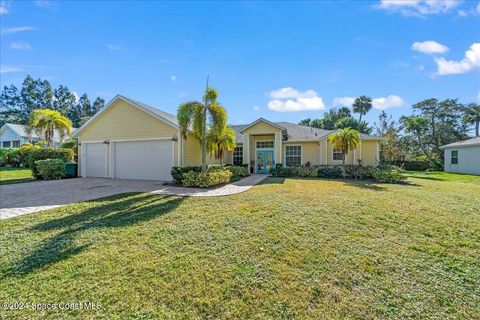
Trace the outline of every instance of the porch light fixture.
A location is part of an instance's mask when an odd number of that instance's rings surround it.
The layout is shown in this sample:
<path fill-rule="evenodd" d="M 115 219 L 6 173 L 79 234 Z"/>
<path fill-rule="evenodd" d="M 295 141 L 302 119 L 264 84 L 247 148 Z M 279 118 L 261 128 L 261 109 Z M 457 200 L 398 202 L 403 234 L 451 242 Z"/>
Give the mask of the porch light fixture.
<path fill-rule="evenodd" d="M 110 141 L 108 140 L 106 140 L 102 143 L 105 144 L 109 145 L 110 143 Z"/>
<path fill-rule="evenodd" d="M 172 141 L 176 141 L 174 142 L 178 141 L 178 138 L 175 136 L 173 136 L 171 140 Z"/>

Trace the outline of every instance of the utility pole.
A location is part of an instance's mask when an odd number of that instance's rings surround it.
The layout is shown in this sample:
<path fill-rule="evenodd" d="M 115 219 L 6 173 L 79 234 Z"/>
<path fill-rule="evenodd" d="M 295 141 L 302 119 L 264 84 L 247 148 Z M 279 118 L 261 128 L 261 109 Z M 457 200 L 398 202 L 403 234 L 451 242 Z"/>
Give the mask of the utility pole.
<path fill-rule="evenodd" d="M 209 75 L 207 75 L 206 88 L 204 98 L 203 118 L 202 147 L 202 171 L 206 171 L 207 170 L 206 159 L 206 140 L 207 120 L 207 116 L 208 96 L 207 98 L 208 89 Z"/>

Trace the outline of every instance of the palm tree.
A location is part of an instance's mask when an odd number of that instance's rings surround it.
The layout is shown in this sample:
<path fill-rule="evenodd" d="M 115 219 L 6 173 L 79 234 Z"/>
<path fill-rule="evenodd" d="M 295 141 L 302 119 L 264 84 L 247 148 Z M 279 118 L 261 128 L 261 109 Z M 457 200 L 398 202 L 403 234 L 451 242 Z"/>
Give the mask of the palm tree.
<path fill-rule="evenodd" d="M 359 145 L 360 139 L 360 134 L 358 131 L 351 128 L 345 128 L 337 132 L 333 133 L 328 136 L 328 141 L 332 144 L 335 149 L 342 151 L 342 166 L 343 176 L 345 179 L 345 164 L 346 156 L 350 149 L 355 149 Z"/>
<path fill-rule="evenodd" d="M 475 136 L 478 137 L 480 136 L 480 105 L 475 103 L 471 103 L 466 106 L 464 117 L 464 122 L 468 124 L 475 124 Z"/>
<path fill-rule="evenodd" d="M 218 92 L 213 88 L 207 87 L 204 97 L 204 103 L 197 101 L 192 101 L 181 104 L 178 109 L 177 114 L 178 121 L 183 138 L 187 139 L 188 131 L 191 130 L 194 136 L 201 142 L 202 150 L 202 171 L 206 171 L 207 137 L 207 129 L 213 131 L 216 135 L 221 136 L 225 135 L 227 128 L 226 124 L 227 118 L 227 114 L 224 108 L 217 102 Z"/>
<path fill-rule="evenodd" d="M 362 115 L 365 115 L 371 110 L 372 106 L 372 99 L 367 96 L 363 95 L 361 96 L 356 98 L 352 106 L 353 108 L 353 112 L 355 113 L 359 113 L 359 123 L 363 122 L 362 121 Z"/>
<path fill-rule="evenodd" d="M 61 140 L 65 139 L 65 136 L 71 133 L 72 129 L 72 123 L 70 119 L 62 115 L 60 112 L 48 109 L 38 109 L 30 112 L 28 123 L 32 130 L 42 137 L 42 139 L 46 142 L 48 147 L 53 147 L 53 139 L 55 131 L 59 134 Z"/>
<path fill-rule="evenodd" d="M 220 165 L 223 166 L 222 162 L 223 156 L 225 151 L 229 152 L 233 152 L 236 146 L 235 139 L 235 132 L 231 127 L 227 127 L 225 134 L 221 135 L 217 135 L 214 130 L 210 130 L 207 134 L 207 146 L 208 152 L 216 158 L 220 160 Z"/>

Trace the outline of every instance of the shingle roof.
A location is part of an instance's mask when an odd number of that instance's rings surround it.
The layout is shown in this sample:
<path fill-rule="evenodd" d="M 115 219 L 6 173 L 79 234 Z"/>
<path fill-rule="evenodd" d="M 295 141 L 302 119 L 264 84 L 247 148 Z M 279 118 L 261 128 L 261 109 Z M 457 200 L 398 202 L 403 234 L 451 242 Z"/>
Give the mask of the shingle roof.
<path fill-rule="evenodd" d="M 287 132 L 288 141 L 306 141 L 304 140 L 318 141 L 323 139 L 329 135 L 338 130 L 328 130 L 316 128 L 287 122 L 276 122 L 274 123 L 285 128 Z M 241 125 L 232 125 L 231 127 L 234 129 L 237 143 L 243 143 L 243 134 L 240 132 L 245 128 L 249 126 L 249 124 L 243 124 Z M 361 140 L 380 139 L 379 137 L 367 135 L 362 133 L 361 136 Z"/>
<path fill-rule="evenodd" d="M 21 137 L 28 138 L 29 136 L 26 131 L 26 126 L 17 124 L 10 123 L 6 123 L 3 125 L 8 127 L 18 135 Z M 55 142 L 59 142 L 61 141 L 60 136 L 56 130 L 54 133 L 53 141 Z M 31 137 L 34 139 L 41 139 L 41 137 L 34 132 L 32 132 Z M 73 128 L 72 133 L 77 129 Z"/>
<path fill-rule="evenodd" d="M 446 148 L 465 147 L 475 146 L 480 145 L 480 137 L 475 137 L 473 138 L 461 141 L 456 142 L 439 147 L 443 149 Z"/>

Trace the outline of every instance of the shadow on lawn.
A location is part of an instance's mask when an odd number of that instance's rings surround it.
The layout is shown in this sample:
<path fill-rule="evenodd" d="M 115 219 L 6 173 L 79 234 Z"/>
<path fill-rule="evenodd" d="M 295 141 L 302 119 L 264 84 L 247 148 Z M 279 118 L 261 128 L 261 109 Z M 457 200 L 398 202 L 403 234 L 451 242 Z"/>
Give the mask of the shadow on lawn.
<path fill-rule="evenodd" d="M 79 213 L 38 224 L 29 230 L 33 231 L 42 232 L 60 229 L 64 230 L 45 240 L 38 246 L 36 246 L 33 252 L 12 266 L 12 273 L 19 273 L 26 274 L 44 266 L 58 262 L 80 253 L 89 247 L 93 242 L 79 244 L 83 235 L 93 229 L 106 228 L 115 228 L 129 226 L 140 222 L 147 221 L 171 211 L 178 207 L 182 201 L 181 197 L 140 194 L 123 194 L 104 199 L 102 204 L 88 209 Z M 103 199 L 97 199 L 88 202 L 99 202 Z"/>

